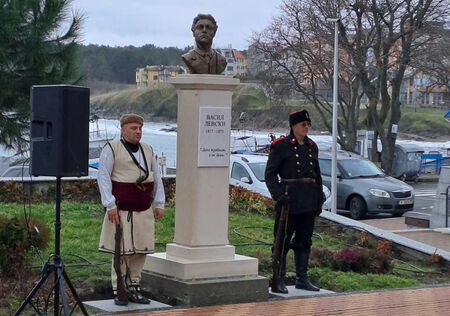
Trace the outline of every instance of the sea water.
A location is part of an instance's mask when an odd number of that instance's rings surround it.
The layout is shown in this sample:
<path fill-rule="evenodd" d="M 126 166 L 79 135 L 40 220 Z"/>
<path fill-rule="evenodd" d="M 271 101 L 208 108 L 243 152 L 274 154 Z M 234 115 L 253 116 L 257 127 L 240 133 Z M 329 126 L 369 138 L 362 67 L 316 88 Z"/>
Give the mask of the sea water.
<path fill-rule="evenodd" d="M 176 123 L 166 123 L 144 122 L 142 141 L 153 147 L 155 154 L 159 156 L 164 155 L 166 158 L 166 165 L 169 167 L 176 167 L 176 160 L 177 132 L 173 131 L 176 127 Z M 237 130 L 232 130 L 230 140 L 230 146 L 232 151 L 241 149 L 246 150 L 254 150 L 270 143 L 269 132 Z M 120 124 L 118 120 L 111 120 L 99 119 L 96 125 L 90 124 L 91 132 L 95 129 L 96 137 L 101 138 L 105 138 L 116 139 L 120 138 Z M 447 157 L 447 149 L 450 149 L 450 141 L 440 142 L 428 142 L 422 141 L 397 139 L 397 144 L 413 144 L 422 148 L 426 153 L 432 151 L 438 151 Z M 329 135 L 310 135 L 312 139 L 316 142 L 321 150 L 330 149 L 332 145 L 332 137 Z M 10 156 L 14 154 L 14 151 L 5 149 L 0 147 L 0 156 Z M 275 133 L 276 137 L 280 136 L 280 133 Z"/>

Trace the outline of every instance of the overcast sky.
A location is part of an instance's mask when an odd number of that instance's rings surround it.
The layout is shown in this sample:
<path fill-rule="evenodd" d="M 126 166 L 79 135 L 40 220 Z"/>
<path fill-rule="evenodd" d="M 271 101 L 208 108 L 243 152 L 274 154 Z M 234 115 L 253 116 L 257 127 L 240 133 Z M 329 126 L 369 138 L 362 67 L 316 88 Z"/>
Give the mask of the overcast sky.
<path fill-rule="evenodd" d="M 94 44 L 114 46 L 124 46 L 128 45 L 141 46 L 147 44 L 152 44 L 162 47 L 174 46 L 183 48 L 194 43 L 190 28 L 194 17 L 199 13 L 208 13 L 214 15 L 219 27 L 214 42 L 215 48 L 226 47 L 230 44 L 237 49 L 247 49 L 249 38 L 254 31 L 261 31 L 268 25 L 272 17 L 277 15 L 281 0 L 145 0 L 73 0 L 72 4 L 75 10 L 83 12 L 86 17 L 83 27 L 83 44 Z"/>

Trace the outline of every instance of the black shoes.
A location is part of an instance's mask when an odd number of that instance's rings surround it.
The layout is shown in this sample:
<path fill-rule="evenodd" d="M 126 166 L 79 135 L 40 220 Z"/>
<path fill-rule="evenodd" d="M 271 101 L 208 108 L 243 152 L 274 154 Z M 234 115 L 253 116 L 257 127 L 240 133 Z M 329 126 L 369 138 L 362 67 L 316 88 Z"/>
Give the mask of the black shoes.
<path fill-rule="evenodd" d="M 271 288 L 273 293 L 278 293 L 287 294 L 288 292 L 288 290 L 285 283 L 284 278 L 285 277 L 281 277 L 277 286 Z"/>
<path fill-rule="evenodd" d="M 310 282 L 306 276 L 302 276 L 304 277 L 298 277 L 296 278 L 295 287 L 297 289 L 301 289 L 309 291 L 320 291 L 320 288 L 319 288 L 315 286 Z"/>
<path fill-rule="evenodd" d="M 129 301 L 140 304 L 150 304 L 150 300 L 142 295 L 140 291 L 141 291 L 140 286 L 138 285 L 130 285 L 128 289 L 129 291 L 129 298 L 128 296 Z"/>
<path fill-rule="evenodd" d="M 114 296 L 114 301 L 115 305 L 122 306 L 127 306 L 128 304 L 128 300 L 121 300 L 116 296 L 115 298 Z"/>
<path fill-rule="evenodd" d="M 127 291 L 126 292 L 127 298 L 126 300 L 122 300 L 117 297 L 117 295 L 116 291 L 112 291 L 114 292 L 114 301 L 115 305 L 122 306 L 127 306 L 128 302 L 132 302 L 140 304 L 150 304 L 150 300 L 142 295 L 140 291 L 141 291 L 140 286 L 135 284 L 129 286 Z"/>

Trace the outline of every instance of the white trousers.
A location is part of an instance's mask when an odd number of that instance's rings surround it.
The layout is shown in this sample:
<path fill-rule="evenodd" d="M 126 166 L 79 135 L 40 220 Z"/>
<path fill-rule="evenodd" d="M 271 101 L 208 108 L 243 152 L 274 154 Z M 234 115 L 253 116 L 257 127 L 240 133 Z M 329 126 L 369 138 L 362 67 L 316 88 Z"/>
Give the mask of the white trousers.
<path fill-rule="evenodd" d="M 141 279 L 141 274 L 146 258 L 146 254 L 134 254 L 132 255 L 125 255 L 120 257 L 121 265 L 121 271 L 124 282 L 125 289 L 129 284 L 139 284 Z M 117 290 L 117 276 L 116 272 L 114 268 L 114 256 L 112 262 L 111 276 L 112 288 L 114 292 Z"/>

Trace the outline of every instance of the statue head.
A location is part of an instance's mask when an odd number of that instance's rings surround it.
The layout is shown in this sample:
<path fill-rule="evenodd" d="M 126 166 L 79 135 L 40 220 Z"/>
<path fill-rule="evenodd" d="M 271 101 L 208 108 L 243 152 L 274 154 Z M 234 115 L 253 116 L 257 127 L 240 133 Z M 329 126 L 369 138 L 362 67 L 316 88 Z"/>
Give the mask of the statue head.
<path fill-rule="evenodd" d="M 211 46 L 218 27 L 216 22 L 213 16 L 209 14 L 198 14 L 194 19 L 191 28 L 194 37 L 197 44 L 203 46 Z"/>
<path fill-rule="evenodd" d="M 213 16 L 209 14 L 198 14 L 194 19 L 191 28 L 196 44 L 196 48 L 191 50 L 187 54 L 182 55 L 182 59 L 188 68 L 191 74 L 221 74 L 224 70 L 227 64 L 225 57 L 218 52 L 212 49 L 212 43 L 218 27 L 216 22 Z"/>

